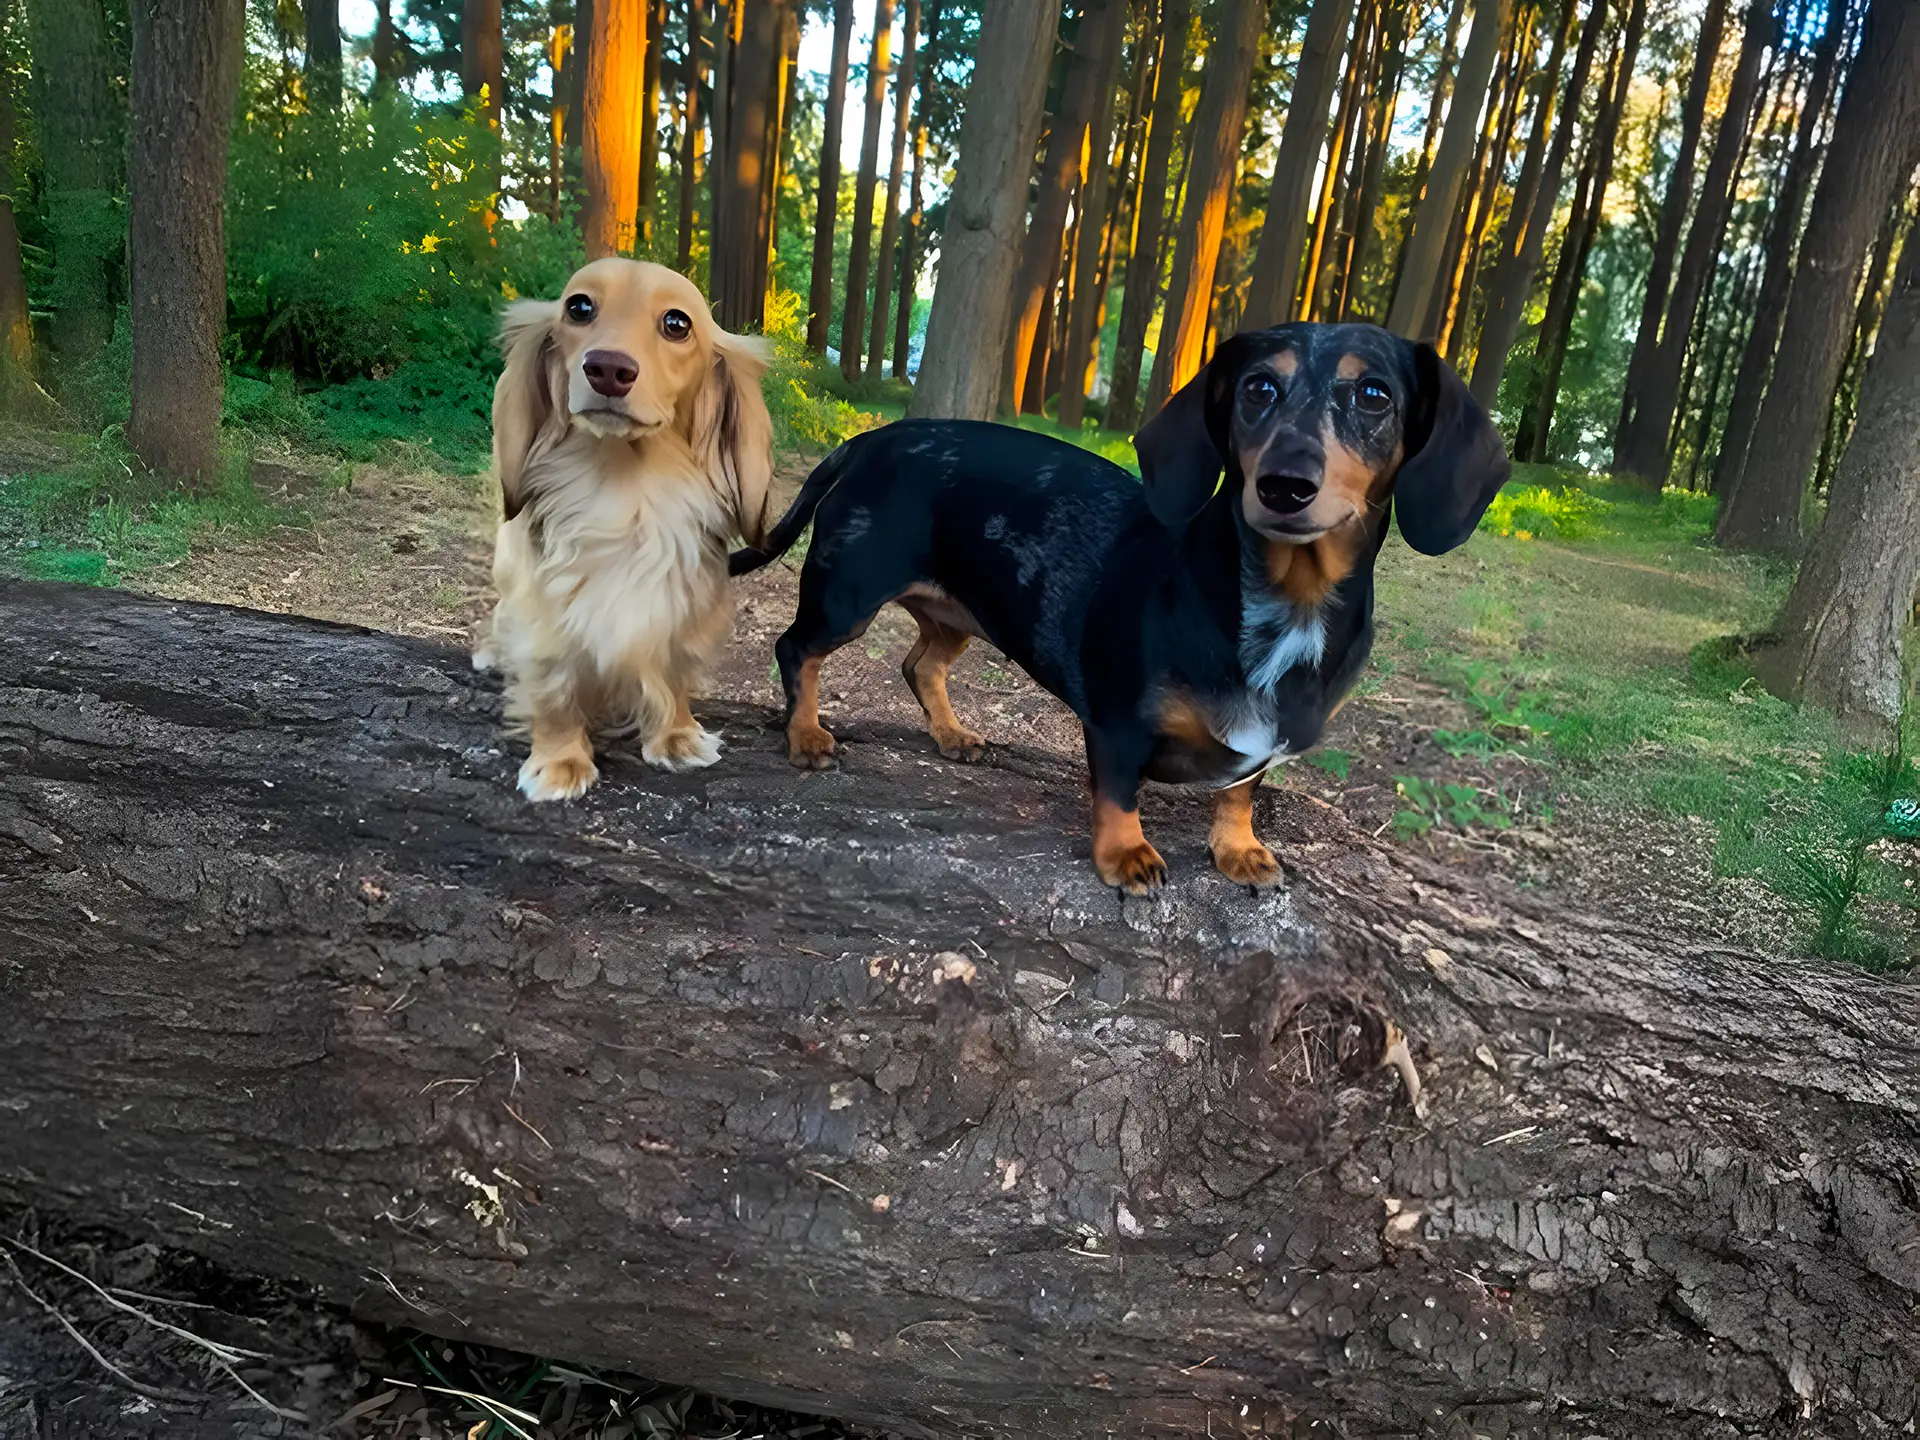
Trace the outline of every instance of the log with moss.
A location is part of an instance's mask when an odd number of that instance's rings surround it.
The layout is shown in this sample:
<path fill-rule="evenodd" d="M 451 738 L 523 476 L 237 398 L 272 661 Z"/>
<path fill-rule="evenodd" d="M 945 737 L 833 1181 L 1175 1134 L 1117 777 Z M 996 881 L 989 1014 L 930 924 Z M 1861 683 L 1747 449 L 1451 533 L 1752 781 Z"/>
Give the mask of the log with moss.
<path fill-rule="evenodd" d="M 346 627 L 100 591 L 4 584 L 0 612 L 0 1198 L 192 1249 L 398 1322 L 926 1435 L 1375 1434 L 1689 1436 L 1902 1434 L 1920 1410 L 1916 1002 L 1911 988 L 1840 968 L 1707 946 L 1490 889 L 1357 832 L 1317 802 L 1270 788 L 1260 818 L 1286 869 L 1285 889 L 1257 898 L 1205 864 L 1203 804 L 1149 799 L 1174 881 L 1156 901 L 1118 900 L 1086 863 L 1081 777 L 1063 760 L 1010 749 L 969 770 L 939 760 L 922 734 L 854 725 L 842 773 L 794 773 L 763 710 L 711 703 L 731 748 L 715 769 L 670 777 L 617 757 L 583 802 L 535 810 L 516 796 L 494 688 L 449 649 Z"/>

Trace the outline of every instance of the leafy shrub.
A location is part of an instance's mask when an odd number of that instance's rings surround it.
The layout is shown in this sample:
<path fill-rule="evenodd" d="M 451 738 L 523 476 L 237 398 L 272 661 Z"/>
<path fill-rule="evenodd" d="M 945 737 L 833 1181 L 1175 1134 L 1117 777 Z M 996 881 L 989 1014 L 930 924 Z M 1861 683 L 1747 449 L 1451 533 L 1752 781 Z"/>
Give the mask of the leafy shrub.
<path fill-rule="evenodd" d="M 1613 508 L 1608 502 L 1600 500 L 1573 486 L 1528 485 L 1503 489 L 1483 516 L 1479 528 L 1498 535 L 1521 539 L 1550 538 L 1569 540 L 1589 537 L 1596 531 L 1599 518 Z"/>

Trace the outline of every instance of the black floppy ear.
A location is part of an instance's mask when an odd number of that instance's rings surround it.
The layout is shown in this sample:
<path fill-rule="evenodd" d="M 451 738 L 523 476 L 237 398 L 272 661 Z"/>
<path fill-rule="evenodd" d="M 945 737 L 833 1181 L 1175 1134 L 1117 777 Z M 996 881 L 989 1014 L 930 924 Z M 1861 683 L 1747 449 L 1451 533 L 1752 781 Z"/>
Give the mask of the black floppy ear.
<path fill-rule="evenodd" d="M 1394 488 L 1394 504 L 1401 534 L 1411 547 L 1426 555 L 1441 555 L 1466 542 L 1490 504 L 1510 476 L 1510 462 L 1493 422 L 1456 373 L 1427 343 L 1412 346 L 1414 386 L 1405 441 L 1407 453 L 1398 471 Z"/>
<path fill-rule="evenodd" d="M 1227 430 L 1234 378 L 1244 361 L 1245 347 L 1238 335 L 1219 345 L 1210 361 L 1134 435 L 1133 441 L 1140 464 L 1144 494 L 1151 513 L 1164 525 L 1177 530 L 1189 523 L 1219 490 L 1227 445 Z"/>

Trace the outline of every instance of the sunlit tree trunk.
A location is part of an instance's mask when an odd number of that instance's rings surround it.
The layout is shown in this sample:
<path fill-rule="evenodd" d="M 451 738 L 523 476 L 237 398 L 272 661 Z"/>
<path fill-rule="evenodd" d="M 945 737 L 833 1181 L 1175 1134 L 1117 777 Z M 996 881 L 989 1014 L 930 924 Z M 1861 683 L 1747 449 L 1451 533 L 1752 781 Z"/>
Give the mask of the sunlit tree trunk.
<path fill-rule="evenodd" d="M 374 95 L 379 97 L 391 94 L 402 76 L 403 41 L 393 17 L 394 0 L 376 0 L 376 17 L 372 51 L 374 71 Z"/>
<path fill-rule="evenodd" d="M 755 325 L 764 325 L 764 302 L 769 285 L 775 238 L 776 206 L 797 80 L 800 22 L 797 4 L 786 4 L 778 9 L 775 59 L 767 90 L 768 115 L 762 141 L 761 186 L 756 213 L 754 295 L 759 297 L 754 306 Z"/>
<path fill-rule="evenodd" d="M 1478 0 L 1471 30 L 1462 57 L 1456 90 L 1460 102 L 1451 107 L 1409 238 L 1401 276 L 1389 314 L 1388 328 L 1409 335 L 1421 327 L 1441 279 L 1440 268 L 1463 182 L 1479 132 L 1481 110 L 1513 5 L 1511 0 Z"/>
<path fill-rule="evenodd" d="M 1896 204 L 1884 219 L 1867 266 L 1855 310 L 1846 357 L 1826 420 L 1812 486 L 1816 493 L 1823 492 L 1851 432 L 1855 420 L 1859 377 L 1868 347 L 1877 331 L 1894 259 L 1895 247 L 1909 218 L 1906 204 Z"/>
<path fill-rule="evenodd" d="M 1072 300 L 1060 362 L 1060 421 L 1064 427 L 1076 430 L 1081 426 L 1102 298 L 1102 274 L 1112 166 L 1111 139 L 1115 129 L 1115 117 L 1124 95 L 1117 87 L 1122 45 L 1118 25 L 1103 50 L 1104 73 L 1100 76 L 1097 92 L 1102 99 L 1090 131 L 1088 174 L 1079 198 L 1078 238 L 1075 246 Z"/>
<path fill-rule="evenodd" d="M 337 110 L 340 104 L 343 79 L 342 41 L 338 0 L 303 0 L 305 27 L 305 81 L 310 102 L 320 109 Z"/>
<path fill-rule="evenodd" d="M 1442 46 L 1427 107 L 1422 140 L 1409 193 L 1416 208 L 1424 195 L 1441 136 L 1441 128 L 1448 112 L 1459 54 L 1457 46 L 1460 28 L 1466 14 L 1467 0 L 1449 0 Z M 1403 242 L 1399 269 L 1404 269 L 1404 246 Z"/>
<path fill-rule="evenodd" d="M 892 299 L 900 219 L 900 199 L 906 176 L 906 157 L 920 15 L 920 0 L 905 0 L 902 15 L 901 58 L 895 88 L 895 109 L 888 183 L 875 268 L 874 298 L 868 345 L 867 375 L 874 381 L 882 378 L 887 349 L 889 306 Z"/>
<path fill-rule="evenodd" d="M 1591 0 L 1572 71 L 1567 80 L 1559 116 L 1538 181 L 1524 210 L 1516 196 L 1514 215 L 1522 228 L 1504 239 L 1489 295 L 1472 376 L 1471 393 L 1490 411 L 1496 404 L 1509 355 L 1527 304 L 1558 201 L 1594 57 L 1606 25 L 1608 0 Z M 1568 0 L 1570 13 L 1575 0 Z"/>
<path fill-rule="evenodd" d="M 1531 37 L 1530 23 L 1517 23 L 1504 63 L 1504 70 L 1491 95 L 1481 147 L 1464 188 L 1427 329 L 1452 364 L 1461 364 L 1462 337 L 1468 328 L 1464 321 L 1473 301 L 1479 256 L 1506 168 L 1520 102 L 1524 92 Z"/>
<path fill-rule="evenodd" d="M 1363 0 L 1355 21 L 1338 108 L 1329 138 L 1302 284 L 1299 312 L 1303 319 L 1322 319 L 1320 300 L 1325 286 L 1322 266 L 1335 216 L 1342 207 L 1340 184 L 1351 148 L 1352 137 L 1359 110 L 1359 93 L 1364 83 L 1369 41 L 1376 7 L 1374 0 Z"/>
<path fill-rule="evenodd" d="M 1245 318 L 1247 326 L 1259 328 L 1293 318 L 1308 224 L 1312 183 L 1328 128 L 1328 111 L 1354 0 L 1315 0 L 1308 22 L 1279 145 L 1261 233 L 1257 247 Z"/>
<path fill-rule="evenodd" d="M 1382 197 L 1393 128 L 1406 61 L 1407 28 L 1413 0 L 1390 0 L 1384 35 L 1383 71 L 1370 99 L 1366 158 L 1353 208 L 1352 238 L 1343 285 L 1340 318 L 1351 318 L 1359 299 L 1369 250 L 1374 234 L 1374 218 Z"/>
<path fill-rule="evenodd" d="M 831 320 L 834 234 L 836 228 L 844 115 L 854 14 L 852 0 L 833 0 L 833 29 L 827 100 L 823 123 L 809 287 L 807 347 L 817 354 L 824 354 L 828 342 Z"/>
<path fill-rule="evenodd" d="M 1266 15 L 1266 0 L 1227 0 L 1222 7 L 1204 75 L 1191 138 L 1192 145 L 1159 346 L 1156 352 L 1146 411 L 1150 416 L 1197 372 L 1202 362 L 1214 278 L 1226 213 L 1236 175 L 1251 76 Z"/>
<path fill-rule="evenodd" d="M 658 175 L 658 118 L 659 114 L 661 54 L 664 42 L 667 0 L 645 0 L 647 11 L 647 36 L 642 75 L 642 91 L 640 120 L 637 218 L 639 249 L 650 252 L 654 237 L 654 216 L 657 203 Z"/>
<path fill-rule="evenodd" d="M 1040 131 L 1046 76 L 1055 43 L 1059 7 L 1050 0 L 998 0 L 983 12 L 972 80 L 968 89 L 953 183 L 941 243 L 940 265 L 921 367 L 908 413 L 916 417 L 990 419 L 995 410 L 1012 307 L 1011 285 L 1017 263 L 1033 155 Z"/>
<path fill-rule="evenodd" d="M 701 170 L 704 133 L 701 99 L 704 70 L 702 59 L 702 22 L 705 0 L 686 0 L 685 17 L 687 40 L 682 66 L 683 120 L 679 160 L 679 213 L 675 268 L 685 273 L 691 269 L 693 242 L 697 224 L 696 203 Z"/>
<path fill-rule="evenodd" d="M 1868 248 L 1914 163 L 1913 137 L 1920 126 L 1920 7 L 1903 0 L 1873 0 L 1843 95 L 1788 298 L 1779 349 L 1793 363 L 1776 366 L 1740 484 L 1724 499 L 1716 537 L 1723 545 L 1786 552 L 1799 544 L 1801 507 L 1849 339 L 1851 317 Z"/>
<path fill-rule="evenodd" d="M 735 331 L 757 330 L 764 322 L 767 263 L 766 186 L 770 137 L 777 137 L 788 21 L 794 0 L 757 0 L 743 5 L 729 69 L 726 148 L 717 147 L 711 173 L 714 196 L 713 248 L 710 257 L 710 291 L 716 319 L 723 328 Z"/>
<path fill-rule="evenodd" d="M 876 0 L 873 42 L 869 60 L 860 163 L 857 177 L 840 339 L 840 366 L 843 377 L 850 382 L 861 378 L 861 349 L 866 323 L 870 276 L 874 201 L 886 84 L 891 71 L 891 34 L 895 7 L 894 0 Z"/>
<path fill-rule="evenodd" d="M 33 336 L 19 232 L 14 208 L 16 121 L 15 77 L 11 66 L 0 66 L 0 408 L 16 409 L 33 390 Z M 11 27 L 16 7 L 12 0 L 0 0 L 0 28 Z"/>
<path fill-rule="evenodd" d="M 941 57 L 939 47 L 943 0 L 931 0 L 927 10 L 927 37 L 918 65 L 919 94 L 914 117 L 914 158 L 908 210 L 901 237 L 901 266 L 891 375 L 896 379 L 907 379 L 910 366 L 913 316 L 917 295 L 924 220 L 924 191 L 927 163 L 931 101 Z"/>
<path fill-rule="evenodd" d="M 210 483 L 215 475 L 223 389 L 220 349 L 227 315 L 223 209 L 230 131 L 238 88 L 245 25 L 243 0 L 133 0 L 130 129 L 129 284 L 132 327 L 131 412 L 126 436 L 142 463 L 156 473 L 192 482 Z"/>
<path fill-rule="evenodd" d="M 461 11 L 461 73 L 463 96 L 470 105 L 478 102 L 490 128 L 499 130 L 504 90 L 504 49 L 502 0 L 463 0 Z M 595 0 L 611 7 L 617 6 L 620 0 Z"/>
<path fill-rule="evenodd" d="M 646 0 L 594 0 L 584 93 L 584 173 L 586 194 L 582 236 L 589 259 L 630 252 L 637 238 L 639 147 L 643 65 L 646 42 Z"/>
<path fill-rule="evenodd" d="M 1145 339 L 1159 282 L 1168 174 L 1178 134 L 1190 15 L 1189 0 L 1163 0 L 1152 99 L 1149 109 L 1138 198 L 1124 286 L 1107 410 L 1109 428 L 1130 429 L 1138 418 L 1138 392 Z"/>

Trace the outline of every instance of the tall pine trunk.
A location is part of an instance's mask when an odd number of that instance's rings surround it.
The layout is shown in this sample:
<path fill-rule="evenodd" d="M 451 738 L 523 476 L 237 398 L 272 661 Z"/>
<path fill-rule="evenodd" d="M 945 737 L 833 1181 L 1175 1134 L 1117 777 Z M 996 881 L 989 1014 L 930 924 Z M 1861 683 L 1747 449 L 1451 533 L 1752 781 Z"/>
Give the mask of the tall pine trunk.
<path fill-rule="evenodd" d="M 638 239 L 641 250 L 650 252 L 654 239 L 658 181 L 658 127 L 660 92 L 661 54 L 664 44 L 666 17 L 666 0 L 647 0 L 647 40 L 643 67 L 639 146 L 638 191 Z"/>
<path fill-rule="evenodd" d="M 1119 29 L 1124 26 L 1124 18 L 1102 51 L 1103 71 L 1096 86 L 1100 101 L 1090 133 L 1089 171 L 1078 198 L 1079 218 L 1071 289 L 1072 299 L 1060 363 L 1060 424 L 1076 432 L 1083 421 L 1091 353 L 1094 349 L 1104 287 L 1100 278 L 1108 252 L 1105 247 L 1112 165 L 1111 141 L 1122 94 L 1117 87 L 1122 47 Z"/>
<path fill-rule="evenodd" d="M 917 296 L 924 221 L 924 190 L 928 151 L 931 100 L 940 61 L 939 36 L 944 0 L 932 0 L 927 11 L 927 38 L 917 65 L 919 90 L 914 119 L 914 157 L 908 210 L 901 236 L 901 266 L 891 374 L 896 379 L 907 379 L 910 367 L 913 315 Z"/>
<path fill-rule="evenodd" d="M 1632 417 L 1614 457 L 1615 473 L 1640 488 L 1657 492 L 1665 483 L 1670 462 L 1669 439 L 1676 411 L 1682 401 L 1681 376 L 1695 322 L 1721 246 L 1733 199 L 1733 187 L 1754 116 L 1762 59 L 1774 40 L 1774 21 L 1768 0 L 1756 0 L 1750 8 L 1737 64 L 1657 344 L 1642 374 Z"/>
<path fill-rule="evenodd" d="M 905 181 L 907 144 L 915 70 L 921 0 L 905 0 L 902 21 L 901 58 L 895 89 L 895 108 L 888 184 L 876 264 L 873 307 L 868 346 L 867 378 L 877 381 L 882 378 L 887 349 L 889 306 L 892 296 L 900 220 L 900 198 Z"/>
<path fill-rule="evenodd" d="M 374 70 L 373 94 L 376 98 L 391 95 L 402 77 L 402 62 L 404 42 L 393 15 L 394 0 L 376 0 L 376 17 L 372 48 L 372 58 Z"/>
<path fill-rule="evenodd" d="M 1266 15 L 1266 0 L 1226 0 L 1209 54 L 1190 142 L 1192 146 L 1159 347 L 1155 355 L 1146 414 L 1153 414 L 1198 371 L 1203 361 L 1213 284 L 1226 213 L 1237 174 L 1251 76 Z"/>
<path fill-rule="evenodd" d="M 685 23 L 687 40 L 682 66 L 683 104 L 683 123 L 679 159 L 679 210 L 675 268 L 684 273 L 691 270 L 693 242 L 698 220 L 696 206 L 701 167 L 704 126 L 701 104 L 704 69 L 702 59 L 702 22 L 705 0 L 686 0 Z"/>
<path fill-rule="evenodd" d="M 1920 550 L 1913 519 L 1920 511 L 1920 372 L 1920 233 L 1909 233 L 1878 340 L 1862 382 L 1857 424 L 1830 489 L 1825 521 L 1788 595 L 1775 642 L 1757 655 L 1758 675 L 1775 693 L 1818 706 L 1836 715 L 1847 738 L 1856 745 L 1892 746 L 1899 734 L 1907 690 L 1903 643 L 1920 583 Z"/>
<path fill-rule="evenodd" d="M 1723 33 L 1728 0 L 1709 0 L 1696 40 L 1692 73 L 1682 110 L 1680 142 L 1668 181 L 1653 244 L 1640 319 L 1626 376 L 1613 443 L 1616 458 L 1628 452 L 1640 395 L 1655 357 L 1663 324 L 1666 320 L 1674 268 L 1687 215 L 1694 202 L 1693 185 L 1697 155 Z"/>
<path fill-rule="evenodd" d="M 1107 409 L 1107 426 L 1114 429 L 1131 429 L 1138 417 L 1138 392 L 1144 342 L 1159 284 L 1168 174 L 1177 139 L 1191 10 L 1189 0 L 1162 0 L 1152 103 L 1149 107 L 1132 244 L 1127 265 Z"/>
<path fill-rule="evenodd" d="M 1793 260 L 1806 208 L 1805 201 L 1820 159 L 1819 128 L 1831 98 L 1845 27 L 1845 14 L 1829 7 L 1797 125 L 1793 151 L 1774 209 L 1765 244 L 1765 268 L 1751 312 L 1753 321 L 1744 345 L 1713 474 L 1712 489 L 1724 498 L 1737 489 L 1745 468 L 1756 423 L 1769 380 L 1793 275 Z"/>
<path fill-rule="evenodd" d="M 646 0 L 593 0 L 583 99 L 584 174 L 586 197 L 582 231 L 587 257 L 598 258 L 632 251 L 637 237 L 638 182 L 643 70 L 647 35 Z"/>
<path fill-rule="evenodd" d="M 1724 501 L 1715 538 L 1731 547 L 1790 552 L 1801 540 L 1801 509 L 1850 337 L 1850 323 L 1865 258 L 1881 221 L 1914 164 L 1913 136 L 1920 127 L 1920 7 L 1907 0 L 1872 0 L 1842 98 L 1790 291 L 1780 341 L 1780 353 L 1793 359 L 1774 372 L 1754 439 L 1734 438 L 1749 449 L 1745 475 Z"/>
<path fill-rule="evenodd" d="M 833 0 L 833 30 L 827 101 L 823 124 L 809 286 L 807 345 L 815 354 L 824 354 L 829 337 L 832 305 L 833 253 L 840 180 L 840 161 L 853 19 L 853 0 Z"/>
<path fill-rule="evenodd" d="M 18 226 L 14 208 L 15 185 L 14 150 L 18 128 L 13 67 L 0 65 L 0 410 L 16 410 L 38 390 L 33 381 L 33 335 Z M 0 0 L 0 27 L 9 26 L 13 20 L 14 0 Z"/>
<path fill-rule="evenodd" d="M 1353 234 L 1342 291 L 1340 318 L 1347 319 L 1354 314 L 1375 229 L 1373 218 L 1381 202 L 1400 88 L 1405 69 L 1407 29 L 1412 9 L 1411 0 L 1391 0 L 1384 36 L 1384 67 L 1370 101 L 1367 151 L 1359 189 L 1352 210 Z"/>
<path fill-rule="evenodd" d="M 133 0 L 130 127 L 130 220 L 128 240 L 132 354 L 129 443 L 148 470 L 187 481 L 211 482 L 216 472 L 223 385 L 220 351 L 227 316 L 223 207 L 230 129 L 238 91 L 245 23 L 244 0 Z"/>
<path fill-rule="evenodd" d="M 1471 393 L 1490 411 L 1497 402 L 1505 368 L 1528 301 L 1563 184 L 1565 170 L 1593 62 L 1606 23 L 1609 0 L 1591 0 L 1572 72 L 1568 76 L 1557 123 L 1536 185 L 1524 210 L 1517 195 L 1513 212 L 1521 228 L 1503 242 L 1490 290 L 1472 374 Z M 1567 0 L 1570 13 L 1576 0 Z"/>
<path fill-rule="evenodd" d="M 1441 284 L 1434 297 L 1429 330 L 1450 362 L 1459 367 L 1477 280 L 1479 261 L 1499 188 L 1504 178 L 1525 83 L 1527 52 L 1532 36 L 1516 31 L 1505 62 L 1506 72 L 1494 93 L 1481 150 L 1469 177 L 1441 273 Z"/>
<path fill-rule="evenodd" d="M 852 383 L 862 375 L 861 348 L 866 321 L 871 261 L 873 211 L 886 84 L 891 68 L 890 49 L 895 0 L 876 0 L 873 42 L 869 61 L 860 164 L 857 179 L 840 339 L 840 367 L 843 378 Z"/>
<path fill-rule="evenodd" d="M 1363 0 L 1356 18 L 1348 54 L 1340 101 L 1329 139 L 1307 255 L 1302 290 L 1300 313 L 1303 320 L 1319 319 L 1324 281 L 1322 266 L 1336 216 L 1344 204 L 1340 190 L 1359 110 L 1360 89 L 1364 86 L 1368 46 L 1376 7 L 1372 0 Z"/>
<path fill-rule="evenodd" d="M 1512 6 L 1512 0 L 1478 0 L 1469 37 L 1462 58 L 1455 91 L 1461 102 L 1454 105 L 1446 121 L 1409 238 L 1387 328 L 1410 335 L 1423 324 L 1442 279 L 1440 270 L 1464 179 L 1479 134 L 1481 112 Z"/>
<path fill-rule="evenodd" d="M 778 137 L 783 58 L 788 40 L 787 25 L 795 0 L 754 0 L 740 7 L 740 24 L 729 67 L 724 148 L 717 145 L 711 173 L 714 193 L 713 249 L 710 258 L 710 290 L 716 320 L 726 330 L 755 330 L 764 324 L 767 264 L 766 191 L 764 180 L 769 164 L 769 145 Z"/>
<path fill-rule="evenodd" d="M 1050 0 L 998 0 L 983 11 L 972 80 L 968 89 L 923 359 L 908 414 L 915 417 L 990 419 L 996 409 L 1005 343 L 1012 314 L 1011 284 L 1017 262 L 1032 161 L 1040 129 L 1046 77 L 1055 42 L 1059 6 Z"/>
<path fill-rule="evenodd" d="M 497 131 L 500 126 L 504 89 L 504 46 L 502 0 L 463 0 L 461 11 L 461 74 L 463 98 L 470 104 L 477 102 L 488 126 Z M 605 0 L 606 5 L 616 4 L 618 0 Z"/>
<path fill-rule="evenodd" d="M 305 40 L 304 76 L 310 103 L 322 110 L 336 110 L 340 107 L 343 78 L 342 41 L 338 0 L 304 0 Z"/>
<path fill-rule="evenodd" d="M 1127 11 L 1123 0 L 1088 0 L 1083 9 L 1065 79 L 1059 110 L 1053 119 L 1014 290 L 1015 315 L 1009 334 L 1002 402 L 1017 412 L 1040 408 L 1031 402 L 1044 385 L 1029 390 L 1029 373 L 1037 347 L 1044 358 L 1045 344 L 1037 345 L 1062 264 L 1067 215 L 1072 194 L 1082 179 L 1087 137 L 1096 109 L 1105 96 L 1100 86 L 1109 41 L 1118 46 Z"/>
<path fill-rule="evenodd" d="M 1260 328 L 1293 318 L 1308 222 L 1312 181 L 1328 131 L 1328 113 L 1354 0 L 1316 0 L 1309 17 L 1287 115 L 1282 130 L 1263 225 L 1256 252 L 1245 317 L 1247 326 Z"/>

